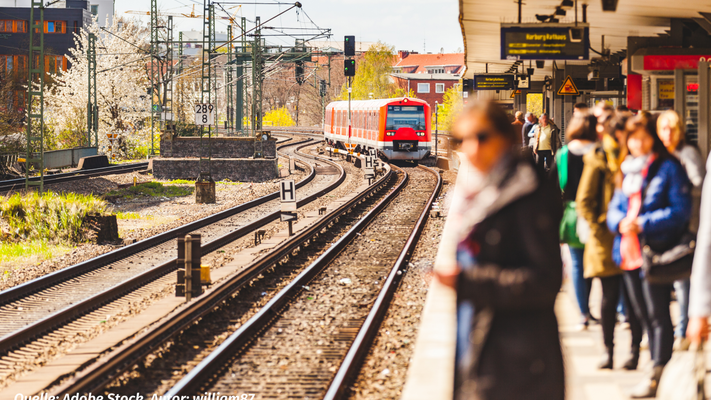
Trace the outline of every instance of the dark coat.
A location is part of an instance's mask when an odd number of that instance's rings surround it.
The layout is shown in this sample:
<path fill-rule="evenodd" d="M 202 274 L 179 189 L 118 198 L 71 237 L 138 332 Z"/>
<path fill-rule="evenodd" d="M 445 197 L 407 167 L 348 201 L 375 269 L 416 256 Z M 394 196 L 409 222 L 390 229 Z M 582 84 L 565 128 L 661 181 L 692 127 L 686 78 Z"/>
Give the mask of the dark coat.
<path fill-rule="evenodd" d="M 460 246 L 465 246 L 476 255 L 477 265 L 461 273 L 457 289 L 458 301 L 470 300 L 475 308 L 471 339 L 471 349 L 458 373 L 458 386 L 455 397 L 459 399 L 506 400 L 516 399 L 537 400 L 563 400 L 565 387 L 563 361 L 554 306 L 562 281 L 562 263 L 560 254 L 558 229 L 562 215 L 562 206 L 557 183 L 540 175 L 531 163 L 520 160 L 512 160 L 505 178 L 498 184 L 499 190 L 493 203 L 476 221 L 480 220 Z M 525 169 L 527 174 L 517 173 Z"/>
<path fill-rule="evenodd" d="M 691 214 L 691 198 L 690 183 L 683 167 L 674 157 L 663 160 L 655 160 L 650 167 L 642 189 L 646 191 L 639 217 L 643 231 L 640 235 L 640 239 L 659 251 L 663 251 L 675 243 L 687 230 Z M 616 234 L 613 249 L 613 257 L 617 265 L 621 264 L 619 223 L 626 217 L 628 211 L 629 199 L 619 188 L 615 193 L 608 207 L 607 222 L 610 231 Z"/>

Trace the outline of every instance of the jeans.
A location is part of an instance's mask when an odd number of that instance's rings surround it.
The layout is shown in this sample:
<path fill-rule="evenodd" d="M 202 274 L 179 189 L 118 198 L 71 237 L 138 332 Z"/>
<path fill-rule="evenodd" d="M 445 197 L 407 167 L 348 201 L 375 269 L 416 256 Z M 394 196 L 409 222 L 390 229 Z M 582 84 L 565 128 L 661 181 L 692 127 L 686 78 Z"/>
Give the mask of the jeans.
<path fill-rule="evenodd" d="M 645 280 L 641 283 L 651 323 L 651 331 L 650 339 L 654 335 L 654 347 L 650 345 L 651 355 L 654 362 L 654 366 L 665 366 L 671 357 L 674 339 L 673 327 L 670 314 L 670 308 L 672 284 L 651 284 Z"/>
<path fill-rule="evenodd" d="M 616 323 L 617 307 L 620 296 L 620 289 L 622 281 L 621 276 L 618 275 L 614 276 L 599 278 L 602 285 L 602 297 L 600 322 L 602 327 L 604 344 L 607 349 L 612 349 L 614 345 L 614 332 Z"/>
<path fill-rule="evenodd" d="M 634 311 L 628 290 L 625 283 L 626 279 L 623 278 L 623 284 L 621 287 L 621 300 L 625 310 L 631 333 L 631 350 L 635 351 L 639 351 L 639 350 L 643 335 L 643 328 L 640 320 Z M 619 305 L 618 307 L 618 313 L 619 311 Z"/>
<path fill-rule="evenodd" d="M 690 291 L 690 279 L 687 279 L 674 282 L 674 287 L 676 294 L 676 296 L 680 310 L 680 320 L 675 329 L 675 337 L 685 338 L 688 322 L 689 295 Z"/>
<path fill-rule="evenodd" d="M 642 278 L 640 275 L 640 269 L 630 271 L 625 271 L 623 277 L 625 283 L 627 299 L 629 300 L 629 305 L 633 312 L 629 313 L 630 321 L 630 327 L 633 337 L 633 347 L 637 336 L 641 342 L 642 335 L 642 330 L 647 332 L 650 349 L 654 349 L 655 337 L 652 333 L 652 326 L 647 307 L 642 287 Z M 633 322 L 631 316 L 635 317 Z"/>
<path fill-rule="evenodd" d="M 461 301 L 457 306 L 457 325 L 455 355 L 455 364 L 458 368 L 461 361 L 462 361 L 469 350 L 470 342 L 470 336 L 471 328 L 474 316 L 474 305 L 469 301 Z"/>
<path fill-rule="evenodd" d="M 584 249 L 571 247 L 569 245 L 569 249 L 572 262 L 571 274 L 571 278 L 577 301 L 581 313 L 585 318 L 590 314 L 589 305 L 589 297 L 592 281 L 592 279 L 585 279 L 583 272 L 583 259 Z"/>
<path fill-rule="evenodd" d="M 549 169 L 552 164 L 554 156 L 552 150 L 537 150 L 537 156 L 538 158 L 537 163 L 540 170 Z"/>

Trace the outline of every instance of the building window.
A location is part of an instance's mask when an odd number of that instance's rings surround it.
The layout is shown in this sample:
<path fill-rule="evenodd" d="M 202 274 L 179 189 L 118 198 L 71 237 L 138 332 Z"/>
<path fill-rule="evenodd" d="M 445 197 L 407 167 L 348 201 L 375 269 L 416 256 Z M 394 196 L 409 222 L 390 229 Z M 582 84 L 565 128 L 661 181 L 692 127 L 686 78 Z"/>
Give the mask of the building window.
<path fill-rule="evenodd" d="M 98 14 L 98 10 L 99 6 L 97 5 L 91 5 L 91 11 L 92 15 L 97 16 Z"/>
<path fill-rule="evenodd" d="M 66 33 L 66 21 L 44 21 L 44 33 L 54 34 L 55 33 L 59 34 L 62 33 Z M 37 29 L 35 29 L 35 33 L 39 33 Z M 34 23 L 39 24 L 39 20 Z"/>
<path fill-rule="evenodd" d="M 45 72 L 47 73 L 60 74 L 64 71 L 66 71 L 66 65 L 67 67 L 66 58 L 63 56 L 45 55 Z"/>
<path fill-rule="evenodd" d="M 436 83 L 436 93 L 444 93 L 445 91 L 445 84 L 443 83 Z"/>
<path fill-rule="evenodd" d="M 80 33 L 79 24 L 78 26 L 78 21 L 74 21 L 73 24 L 73 32 L 76 33 Z"/>
<path fill-rule="evenodd" d="M 0 32 L 13 33 L 25 33 L 27 30 L 27 25 L 25 21 L 13 20 L 0 20 Z"/>
<path fill-rule="evenodd" d="M 417 88 L 417 92 L 420 93 L 430 93 L 430 84 L 428 83 L 418 83 Z"/>
<path fill-rule="evenodd" d="M 26 61 L 28 56 L 18 55 L 0 55 L 0 74 L 10 73 L 8 72 L 16 71 L 19 73 L 24 73 L 27 65 Z"/>

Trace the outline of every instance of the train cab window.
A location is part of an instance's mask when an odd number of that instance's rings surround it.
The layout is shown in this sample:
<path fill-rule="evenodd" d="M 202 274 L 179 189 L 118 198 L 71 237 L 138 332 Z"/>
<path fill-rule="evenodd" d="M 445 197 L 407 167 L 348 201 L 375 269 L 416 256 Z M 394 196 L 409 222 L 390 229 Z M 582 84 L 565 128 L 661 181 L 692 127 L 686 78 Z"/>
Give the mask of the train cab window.
<path fill-rule="evenodd" d="M 396 130 L 405 127 L 412 128 L 415 130 L 425 130 L 425 115 L 424 106 L 388 106 L 387 120 L 386 125 L 386 130 Z"/>

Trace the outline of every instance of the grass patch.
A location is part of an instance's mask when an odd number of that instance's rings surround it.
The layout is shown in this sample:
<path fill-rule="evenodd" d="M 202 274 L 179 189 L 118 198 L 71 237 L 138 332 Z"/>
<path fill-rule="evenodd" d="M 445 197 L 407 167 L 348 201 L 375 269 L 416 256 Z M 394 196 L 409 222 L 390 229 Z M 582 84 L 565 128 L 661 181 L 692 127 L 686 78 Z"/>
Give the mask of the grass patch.
<path fill-rule="evenodd" d="M 178 180 L 173 180 L 168 182 L 167 184 L 180 185 L 192 185 L 194 186 L 196 181 L 192 180 L 176 179 Z M 242 182 L 233 182 L 229 180 L 223 180 L 225 181 L 220 181 L 216 182 L 216 184 L 227 185 L 241 185 L 244 183 Z"/>
<path fill-rule="evenodd" d="M 168 184 L 179 185 L 194 185 L 196 181 L 192 180 L 176 179 L 178 180 L 173 180 L 169 182 L 168 183 Z"/>
<path fill-rule="evenodd" d="M 148 215 L 144 216 L 140 214 L 131 212 L 123 212 L 119 211 L 117 212 L 116 213 L 117 219 L 121 220 L 125 220 L 146 219 L 153 219 L 153 215 Z"/>
<path fill-rule="evenodd" d="M 45 240 L 51 243 L 68 243 L 84 241 L 86 232 L 82 229 L 82 223 L 87 215 L 106 214 L 107 202 L 97 197 L 72 193 L 66 193 L 60 194 L 52 192 L 39 193 L 35 192 L 21 194 L 17 193 L 9 197 L 0 197 L 0 216 L 9 228 L 9 232 L 4 233 L 9 242 L 20 240 Z"/>
<path fill-rule="evenodd" d="M 162 183 L 156 182 L 149 182 L 126 188 L 115 190 L 108 193 L 104 196 L 111 197 L 120 197 L 128 199 L 131 199 L 143 197 L 181 197 L 193 194 L 194 188 L 178 186 L 163 185 Z"/>
<path fill-rule="evenodd" d="M 73 247 L 63 244 L 52 244 L 45 240 L 33 240 L 14 243 L 10 242 L 0 242 L 0 269 L 4 269 L 3 275 L 9 275 L 11 268 L 18 265 L 39 263 L 46 260 L 54 257 L 63 255 L 71 251 Z"/>

